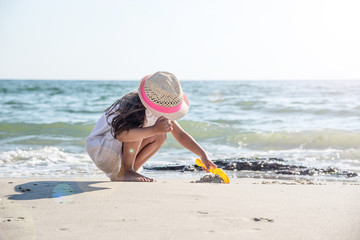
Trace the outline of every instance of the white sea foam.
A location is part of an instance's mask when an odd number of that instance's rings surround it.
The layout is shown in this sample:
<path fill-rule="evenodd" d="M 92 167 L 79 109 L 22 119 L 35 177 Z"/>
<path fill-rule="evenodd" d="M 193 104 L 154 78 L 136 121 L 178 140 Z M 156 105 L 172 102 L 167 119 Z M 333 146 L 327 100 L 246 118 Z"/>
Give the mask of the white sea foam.
<path fill-rule="evenodd" d="M 0 152 L 0 177 L 64 177 L 85 178 L 89 177 L 106 178 L 104 174 L 98 169 L 86 153 L 71 153 L 59 148 L 46 146 L 46 147 L 35 149 L 19 149 L 8 151 Z M 263 151 L 240 149 L 237 150 L 227 146 L 220 147 L 206 144 L 204 147 L 208 149 L 211 160 L 240 157 L 252 158 L 261 157 L 268 158 L 272 157 L 283 158 L 290 163 L 299 164 L 311 167 L 317 167 L 326 168 L 330 166 L 337 167 L 341 169 L 354 171 L 360 173 L 360 149 L 350 149 L 342 150 L 338 149 L 316 150 L 297 149 L 285 150 L 277 150 Z M 161 149 L 155 156 L 146 163 L 147 166 L 176 164 L 187 165 L 193 164 L 196 156 L 185 149 Z"/>
<path fill-rule="evenodd" d="M 7 177 L 11 176 L 16 177 L 26 176 L 27 177 L 39 176 L 54 177 L 70 176 L 75 177 L 99 176 L 101 173 L 95 166 L 89 157 L 84 153 L 70 153 L 56 147 L 50 147 L 46 146 L 38 149 L 28 149 L 26 150 L 18 149 L 10 151 L 0 152 L 0 176 Z"/>

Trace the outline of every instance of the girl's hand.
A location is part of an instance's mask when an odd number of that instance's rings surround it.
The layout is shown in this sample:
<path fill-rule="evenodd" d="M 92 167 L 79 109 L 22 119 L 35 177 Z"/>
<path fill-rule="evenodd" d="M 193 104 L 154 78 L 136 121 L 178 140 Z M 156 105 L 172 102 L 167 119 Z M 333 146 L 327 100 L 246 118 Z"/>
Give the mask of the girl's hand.
<path fill-rule="evenodd" d="M 169 119 L 162 116 L 160 117 L 159 117 L 153 127 L 157 130 L 155 131 L 159 133 L 164 133 L 171 132 L 173 130 L 173 126 L 170 120 Z"/>
<path fill-rule="evenodd" d="M 206 170 L 203 166 L 203 170 L 207 172 L 209 172 L 210 169 L 214 169 L 218 167 L 209 159 L 208 158 L 207 156 L 203 156 L 205 157 L 201 157 L 201 160 L 206 167 Z"/>

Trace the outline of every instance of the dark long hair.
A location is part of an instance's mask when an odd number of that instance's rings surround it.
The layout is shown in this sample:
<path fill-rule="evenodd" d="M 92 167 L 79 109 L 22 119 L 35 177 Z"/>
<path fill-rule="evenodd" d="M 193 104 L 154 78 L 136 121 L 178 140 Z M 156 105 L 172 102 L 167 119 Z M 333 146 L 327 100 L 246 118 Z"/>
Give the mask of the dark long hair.
<path fill-rule="evenodd" d="M 146 108 L 142 103 L 137 92 L 132 92 L 125 95 L 121 98 L 115 102 L 108 108 L 105 110 L 107 118 L 108 123 L 112 126 L 111 133 L 114 138 L 123 131 L 143 127 L 144 122 L 145 118 L 145 112 Z M 113 119 L 109 123 L 109 116 L 115 115 Z"/>

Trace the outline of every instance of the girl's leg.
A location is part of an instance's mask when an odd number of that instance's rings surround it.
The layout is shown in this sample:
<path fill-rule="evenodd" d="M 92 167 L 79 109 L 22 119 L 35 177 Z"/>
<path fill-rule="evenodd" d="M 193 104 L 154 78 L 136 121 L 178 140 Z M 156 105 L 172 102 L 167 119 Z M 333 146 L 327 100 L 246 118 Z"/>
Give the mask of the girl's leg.
<path fill-rule="evenodd" d="M 149 159 L 159 150 L 162 145 L 166 140 L 166 134 L 161 134 L 143 140 L 140 147 L 140 150 L 135 160 L 134 166 L 134 170 L 136 171 Z"/>
<path fill-rule="evenodd" d="M 151 182 L 154 180 L 144 176 L 136 172 L 147 160 L 157 152 L 166 139 L 166 134 L 162 134 L 139 141 L 123 143 L 122 162 L 120 171 L 116 180 L 121 181 L 132 181 Z"/>
<path fill-rule="evenodd" d="M 134 164 L 136 157 L 136 155 L 139 150 L 142 141 L 137 141 L 135 142 L 125 142 L 123 143 L 122 152 L 122 157 L 121 168 L 116 180 L 121 181 L 132 181 L 149 182 L 152 180 L 137 173 L 134 169 Z"/>

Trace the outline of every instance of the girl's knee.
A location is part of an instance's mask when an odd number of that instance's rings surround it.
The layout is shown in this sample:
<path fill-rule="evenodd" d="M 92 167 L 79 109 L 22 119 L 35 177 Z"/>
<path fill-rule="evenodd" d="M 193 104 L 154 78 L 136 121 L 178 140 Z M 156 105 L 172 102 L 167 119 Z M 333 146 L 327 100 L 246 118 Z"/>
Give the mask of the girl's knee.
<path fill-rule="evenodd" d="M 144 146 L 148 144 L 156 144 L 160 146 L 165 142 L 167 137 L 166 134 L 158 134 L 160 135 L 156 135 L 143 140 L 143 143 L 142 143 Z"/>

